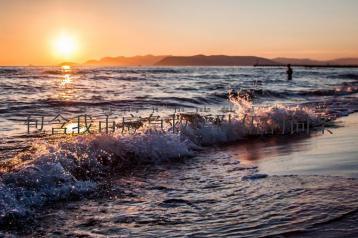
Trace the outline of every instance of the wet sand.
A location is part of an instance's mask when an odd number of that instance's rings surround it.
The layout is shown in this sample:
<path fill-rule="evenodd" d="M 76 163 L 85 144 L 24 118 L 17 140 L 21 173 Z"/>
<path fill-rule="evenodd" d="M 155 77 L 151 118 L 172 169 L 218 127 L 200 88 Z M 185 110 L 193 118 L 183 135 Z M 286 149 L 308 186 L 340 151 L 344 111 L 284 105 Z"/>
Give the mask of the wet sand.
<path fill-rule="evenodd" d="M 258 166 L 260 172 L 272 175 L 317 175 L 340 176 L 354 178 L 358 178 L 358 112 L 337 120 L 337 127 L 324 130 L 324 133 L 320 132 L 312 132 L 309 136 L 305 135 L 294 135 L 290 138 L 284 137 L 276 137 L 267 139 L 258 139 L 253 142 L 230 146 L 227 149 L 239 159 L 241 163 Z"/>

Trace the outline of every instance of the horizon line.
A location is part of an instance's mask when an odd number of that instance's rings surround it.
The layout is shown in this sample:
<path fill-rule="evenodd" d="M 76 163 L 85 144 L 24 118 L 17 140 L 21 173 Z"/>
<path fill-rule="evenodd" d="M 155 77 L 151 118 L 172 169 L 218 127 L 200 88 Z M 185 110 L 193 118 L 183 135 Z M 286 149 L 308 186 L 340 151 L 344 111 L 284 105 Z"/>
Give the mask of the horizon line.
<path fill-rule="evenodd" d="M 255 55 L 239 55 L 217 54 L 203 54 L 199 53 L 197 54 L 189 55 L 185 55 L 157 54 L 159 55 L 151 54 L 136 55 L 128 56 L 121 55 L 113 56 L 104 56 L 100 58 L 93 59 L 89 59 L 81 63 L 69 60 L 65 60 L 61 62 L 54 64 L 34 64 L 30 63 L 24 64 L 2 65 L 0 65 L 0 67 L 43 67 L 58 66 L 62 64 L 67 63 L 74 64 L 79 66 L 84 65 L 89 61 L 99 61 L 105 58 L 116 58 L 121 57 L 126 58 L 143 57 L 147 56 L 160 57 L 160 56 L 165 57 L 186 57 L 203 56 L 208 57 L 217 56 L 240 57 L 255 57 L 272 60 L 279 59 L 303 60 L 309 60 L 316 61 L 324 63 L 324 62 L 337 60 L 344 59 L 357 59 L 358 61 L 358 56 L 351 56 L 331 58 L 324 59 L 320 59 L 304 57 L 303 58 L 289 57 L 278 56 L 273 58 Z M 151 65 L 146 65 L 149 66 Z"/>

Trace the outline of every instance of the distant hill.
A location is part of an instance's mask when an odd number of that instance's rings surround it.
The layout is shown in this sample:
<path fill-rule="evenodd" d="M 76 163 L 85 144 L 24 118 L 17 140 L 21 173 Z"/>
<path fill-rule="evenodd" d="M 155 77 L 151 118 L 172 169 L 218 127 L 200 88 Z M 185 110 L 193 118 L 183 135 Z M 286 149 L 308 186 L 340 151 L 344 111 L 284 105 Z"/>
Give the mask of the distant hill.
<path fill-rule="evenodd" d="M 345 65 L 358 65 L 358 58 L 338 58 L 340 59 L 336 59 L 328 61 L 330 64 Z"/>
<path fill-rule="evenodd" d="M 271 60 L 278 62 L 277 63 L 283 64 L 302 65 L 313 65 L 311 66 L 319 65 L 323 66 L 324 65 L 358 65 L 358 58 L 342 58 L 330 60 L 316 60 L 308 59 L 288 58 L 275 58 Z"/>
<path fill-rule="evenodd" d="M 96 66 L 256 66 L 254 65 L 271 66 L 286 65 L 288 64 L 306 66 L 319 66 L 324 67 L 335 66 L 339 67 L 352 66 L 358 66 L 358 58 L 341 58 L 330 60 L 315 60 L 307 58 L 299 59 L 301 58 L 286 58 L 282 57 L 270 59 L 254 56 L 237 56 L 215 55 L 205 56 L 207 55 L 183 56 L 163 56 L 146 55 L 144 56 L 140 56 L 126 57 L 122 56 L 114 57 L 105 57 L 99 60 L 90 60 L 82 64 L 78 64 L 71 62 L 65 62 L 60 64 L 60 66 L 64 65 L 77 66 L 75 65 Z"/>
<path fill-rule="evenodd" d="M 57 66 L 78 66 L 79 64 L 78 63 L 70 62 L 63 62 Z"/>
<path fill-rule="evenodd" d="M 200 55 L 193 56 L 169 56 L 164 58 L 155 64 L 159 66 L 252 66 L 256 64 L 269 65 L 277 65 L 277 62 L 264 58 L 253 56 L 237 56 L 215 55 L 210 56 Z"/>
<path fill-rule="evenodd" d="M 95 66 L 138 66 L 142 65 L 144 66 L 153 65 L 159 61 L 166 57 L 167 56 L 159 56 L 148 55 L 144 56 L 124 57 L 123 56 L 113 57 L 105 57 L 99 60 L 90 60 L 84 63 L 84 65 Z"/>
<path fill-rule="evenodd" d="M 301 65 L 318 65 L 327 64 L 324 61 L 314 60 L 306 58 L 302 59 L 294 58 L 287 58 L 279 57 L 281 58 L 277 58 L 271 59 L 274 61 L 280 64 L 284 64 Z"/>

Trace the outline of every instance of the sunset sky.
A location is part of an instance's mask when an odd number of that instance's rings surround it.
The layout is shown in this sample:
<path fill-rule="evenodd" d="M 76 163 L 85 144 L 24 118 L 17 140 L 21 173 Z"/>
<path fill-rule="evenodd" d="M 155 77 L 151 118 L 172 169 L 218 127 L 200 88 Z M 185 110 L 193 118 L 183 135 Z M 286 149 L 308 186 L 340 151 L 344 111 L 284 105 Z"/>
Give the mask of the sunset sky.
<path fill-rule="evenodd" d="M 324 59 L 343 57 L 358 57 L 358 0 L 352 0 L 154 0 L 4 0 L 0 0 L 0 65 L 41 65 L 56 64 L 63 61 L 72 61 L 81 63 L 90 59 L 96 59 L 106 56 L 127 56 L 151 54 L 160 55 L 225 54 L 230 55 L 254 55 L 272 58 L 276 56 Z"/>

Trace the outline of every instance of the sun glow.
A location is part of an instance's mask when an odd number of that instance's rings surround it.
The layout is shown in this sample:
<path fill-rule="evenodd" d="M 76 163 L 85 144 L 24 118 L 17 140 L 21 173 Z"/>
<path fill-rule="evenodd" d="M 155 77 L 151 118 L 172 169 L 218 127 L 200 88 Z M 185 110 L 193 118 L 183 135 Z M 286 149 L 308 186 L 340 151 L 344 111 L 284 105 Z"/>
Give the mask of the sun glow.
<path fill-rule="evenodd" d="M 71 66 L 69 65 L 62 65 L 61 68 L 64 72 L 70 71 L 71 70 Z"/>
<path fill-rule="evenodd" d="M 55 39 L 53 47 L 54 47 L 54 52 L 55 52 L 57 56 L 64 58 L 68 58 L 72 57 L 77 49 L 77 43 L 75 39 L 71 36 L 69 35 L 63 34 L 59 36 L 59 37 Z"/>

